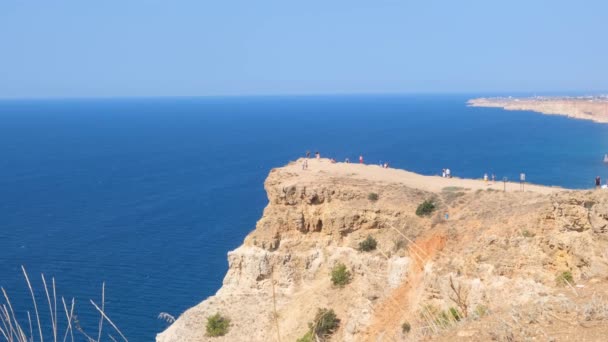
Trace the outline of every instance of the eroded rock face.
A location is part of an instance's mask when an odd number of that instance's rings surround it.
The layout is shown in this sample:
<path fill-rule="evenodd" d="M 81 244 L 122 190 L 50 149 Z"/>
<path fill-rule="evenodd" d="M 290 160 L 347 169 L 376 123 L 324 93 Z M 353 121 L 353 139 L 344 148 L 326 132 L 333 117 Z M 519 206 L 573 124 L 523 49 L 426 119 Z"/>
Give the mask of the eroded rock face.
<path fill-rule="evenodd" d="M 573 231 L 582 232 L 591 229 L 598 233 L 605 233 L 608 226 L 608 204 L 606 199 L 602 196 L 596 196 L 591 192 L 579 192 L 569 194 L 569 196 L 563 196 L 556 199 L 553 204 L 553 213 L 547 218 L 555 220 L 559 228 Z"/>
<path fill-rule="evenodd" d="M 282 341 L 293 341 L 302 336 L 318 308 L 333 308 L 341 320 L 340 327 L 332 339 L 337 341 L 400 340 L 425 333 L 439 339 L 452 333 L 449 329 L 428 332 L 419 329 L 407 336 L 403 335 L 402 324 L 405 320 L 419 327 L 425 324 L 421 310 L 442 312 L 454 307 L 467 317 L 458 325 L 475 324 L 471 317 L 487 315 L 479 312 L 491 312 L 494 317 L 512 317 L 512 311 L 542 305 L 549 307 L 564 302 L 563 292 L 556 282 L 556 276 L 565 271 L 571 272 L 576 282 L 591 279 L 605 279 L 608 274 L 608 238 L 608 196 L 601 192 L 563 192 L 552 195 L 525 193 L 480 192 L 463 190 L 457 199 L 449 192 L 430 193 L 395 183 L 369 181 L 320 173 L 311 181 L 281 168 L 271 172 L 265 184 L 269 202 L 255 228 L 247 237 L 243 245 L 228 254 L 229 268 L 221 289 L 213 296 L 181 315 L 177 321 L 157 337 L 157 342 L 226 341 L 272 341 L 280 334 Z M 230 316 L 232 325 L 227 336 L 212 339 L 205 336 L 206 317 L 217 312 Z M 343 288 L 333 286 L 330 280 L 331 269 L 339 263 L 345 264 L 352 275 L 352 282 Z M 432 216 L 422 218 L 415 215 L 416 206 L 426 199 L 434 199 L 438 209 Z M 378 240 L 378 248 L 370 252 L 359 252 L 358 245 L 369 235 Z M 483 336 L 493 323 L 487 323 L 485 328 L 457 329 L 452 334 Z M 462 304 L 455 301 L 455 289 L 460 290 Z M 368 193 L 378 193 L 378 201 L 368 200 Z M 446 221 L 444 213 L 450 214 Z"/>

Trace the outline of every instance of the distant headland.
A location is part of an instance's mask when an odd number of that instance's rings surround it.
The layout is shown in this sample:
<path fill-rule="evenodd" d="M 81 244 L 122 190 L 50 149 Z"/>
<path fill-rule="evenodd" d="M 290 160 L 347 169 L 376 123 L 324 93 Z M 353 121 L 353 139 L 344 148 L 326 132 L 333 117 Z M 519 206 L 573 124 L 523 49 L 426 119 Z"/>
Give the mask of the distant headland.
<path fill-rule="evenodd" d="M 523 98 L 509 97 L 477 98 L 469 100 L 467 104 L 473 107 L 495 107 L 502 108 L 506 110 L 527 110 L 549 115 L 560 115 L 578 119 L 589 120 L 600 123 L 608 123 L 608 95 L 603 95 L 599 96 L 589 96 L 569 97 L 565 96 L 555 97 L 545 97 L 539 96 Z"/>

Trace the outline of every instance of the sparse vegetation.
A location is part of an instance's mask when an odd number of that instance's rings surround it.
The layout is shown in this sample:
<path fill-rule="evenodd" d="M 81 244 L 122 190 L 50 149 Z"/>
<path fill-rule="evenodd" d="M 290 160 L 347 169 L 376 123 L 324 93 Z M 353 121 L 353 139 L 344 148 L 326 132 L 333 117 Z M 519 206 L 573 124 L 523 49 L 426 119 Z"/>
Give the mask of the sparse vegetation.
<path fill-rule="evenodd" d="M 468 188 L 461 187 L 455 186 L 449 186 L 442 188 L 443 193 L 444 192 L 455 192 L 471 190 Z"/>
<path fill-rule="evenodd" d="M 340 263 L 333 267 L 331 274 L 331 280 L 334 286 L 343 287 L 349 283 L 351 282 L 352 276 L 344 264 Z"/>
<path fill-rule="evenodd" d="M 392 242 L 394 243 L 393 247 L 393 251 L 396 252 L 402 249 L 406 246 L 406 244 L 405 240 L 401 239 L 399 239 Z"/>
<path fill-rule="evenodd" d="M 523 230 L 522 232 L 522 236 L 526 238 L 531 238 L 535 236 L 536 235 L 528 230 Z"/>
<path fill-rule="evenodd" d="M 450 275 L 449 281 L 450 279 L 450 289 L 453 291 L 449 294 L 449 298 L 456 304 L 460 310 L 460 314 L 466 318 L 468 315 L 468 301 L 469 289 L 465 289 L 461 284 L 455 285 L 451 276 Z"/>
<path fill-rule="evenodd" d="M 304 336 L 297 340 L 297 342 L 303 342 L 328 341 L 330 336 L 332 335 L 339 326 L 340 321 L 337 317 L 335 313 L 332 309 L 318 309 L 313 322 L 309 323 L 309 330 Z"/>
<path fill-rule="evenodd" d="M 309 330 L 305 335 L 298 339 L 297 340 L 296 342 L 315 342 L 315 340 L 313 334 L 311 330 Z"/>
<path fill-rule="evenodd" d="M 461 197 L 465 196 L 467 194 L 464 192 L 461 191 L 457 192 L 444 192 L 444 198 L 446 203 L 449 204 L 450 204 Z"/>
<path fill-rule="evenodd" d="M 434 203 L 430 200 L 426 200 L 418 206 L 416 211 L 416 215 L 421 217 L 425 216 L 429 216 L 436 208 Z"/>
<path fill-rule="evenodd" d="M 376 249 L 377 245 L 377 241 L 373 238 L 374 237 L 368 236 L 365 240 L 360 242 L 359 245 L 359 251 L 368 252 Z"/>
<path fill-rule="evenodd" d="M 375 202 L 379 199 L 379 195 L 376 193 L 372 192 L 368 194 L 368 200 L 372 201 L 370 202 Z"/>
<path fill-rule="evenodd" d="M 594 321 L 604 321 L 608 320 L 608 303 L 601 297 L 593 293 L 591 300 L 578 308 L 579 321 L 585 322 Z"/>
<path fill-rule="evenodd" d="M 484 305 L 480 305 L 482 304 L 478 305 L 477 305 L 474 312 L 476 317 L 479 318 L 481 318 L 487 315 L 488 313 L 488 308 Z"/>
<path fill-rule="evenodd" d="M 404 322 L 401 327 L 402 327 L 402 332 L 405 334 L 410 332 L 411 330 L 411 326 L 409 322 Z"/>
<path fill-rule="evenodd" d="M 207 318 L 206 331 L 208 336 L 213 337 L 224 336 L 228 332 L 230 324 L 230 319 L 221 315 L 218 313 Z"/>
<path fill-rule="evenodd" d="M 461 316 L 457 309 L 453 307 L 449 308 L 449 310 L 452 317 L 455 321 L 460 321 L 462 317 Z"/>
<path fill-rule="evenodd" d="M 464 318 L 456 308 L 452 307 L 447 310 L 441 310 L 437 307 L 431 304 L 427 304 L 422 307 L 419 311 L 420 319 L 424 322 L 428 329 L 436 333 L 440 331 L 439 330 L 447 328 L 452 325 Z"/>
<path fill-rule="evenodd" d="M 571 272 L 572 271 L 564 271 L 557 275 L 556 280 L 557 285 L 563 286 L 564 285 L 569 284 L 573 284 L 574 280 L 573 281 L 573 276 Z"/>

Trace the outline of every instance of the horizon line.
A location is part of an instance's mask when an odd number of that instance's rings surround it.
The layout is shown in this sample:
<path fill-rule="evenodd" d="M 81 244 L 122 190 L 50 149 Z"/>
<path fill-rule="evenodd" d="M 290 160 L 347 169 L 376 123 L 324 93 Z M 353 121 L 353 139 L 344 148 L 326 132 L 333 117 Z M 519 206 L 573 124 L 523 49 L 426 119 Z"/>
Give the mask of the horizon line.
<path fill-rule="evenodd" d="M 552 96 L 546 94 L 561 94 L 556 96 L 568 96 L 564 94 L 607 95 L 608 90 L 592 90 L 584 91 L 580 90 L 560 91 L 551 90 L 533 91 L 526 91 L 520 90 L 518 91 L 434 91 L 402 92 L 346 92 L 308 93 L 304 92 L 284 93 L 267 93 L 217 94 L 195 95 L 88 95 L 66 96 L 0 96 L 0 101 L 11 100 L 74 100 L 117 99 L 159 99 L 182 98 L 222 98 L 285 97 L 341 96 L 400 95 L 477 95 L 477 96 L 502 94 L 501 95 L 511 94 L 513 95 L 530 94 L 526 96 L 531 96 L 539 94 L 546 96 Z"/>

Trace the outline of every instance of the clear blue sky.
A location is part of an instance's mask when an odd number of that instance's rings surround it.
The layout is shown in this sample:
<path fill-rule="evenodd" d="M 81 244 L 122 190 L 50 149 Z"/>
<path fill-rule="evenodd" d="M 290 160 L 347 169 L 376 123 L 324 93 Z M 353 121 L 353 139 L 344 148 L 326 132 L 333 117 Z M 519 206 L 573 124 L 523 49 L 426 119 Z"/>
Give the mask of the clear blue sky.
<path fill-rule="evenodd" d="M 608 1 L 457 0 L 346 0 L 242 0 L 190 0 L 113 0 L 85 1 L 41 0 L 37 1 L 1 0 L 0 5 L 0 97 L 161 96 L 340 93 L 413 92 L 608 91 Z"/>

